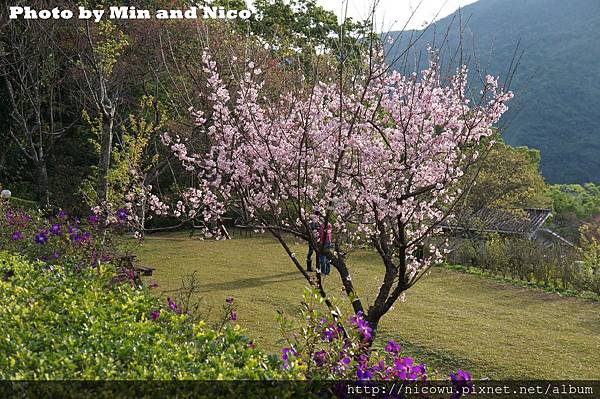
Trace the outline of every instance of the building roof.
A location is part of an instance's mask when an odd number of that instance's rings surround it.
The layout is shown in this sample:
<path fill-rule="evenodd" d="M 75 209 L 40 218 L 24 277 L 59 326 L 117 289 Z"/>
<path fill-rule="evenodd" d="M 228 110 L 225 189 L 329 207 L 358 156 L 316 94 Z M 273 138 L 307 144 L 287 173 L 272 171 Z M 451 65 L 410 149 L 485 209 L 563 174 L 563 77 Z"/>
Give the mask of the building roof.
<path fill-rule="evenodd" d="M 550 209 L 530 208 L 508 210 L 504 210 L 492 208 L 483 208 L 483 209 L 463 215 L 456 219 L 448 221 L 442 224 L 442 228 L 447 231 L 458 232 L 484 232 L 521 235 L 530 237 L 537 232 L 551 215 Z"/>
<path fill-rule="evenodd" d="M 536 233 L 535 239 L 541 244 L 547 247 L 552 245 L 557 242 L 563 245 L 574 248 L 575 244 L 564 238 L 558 234 L 549 229 L 545 228 L 540 228 Z"/>

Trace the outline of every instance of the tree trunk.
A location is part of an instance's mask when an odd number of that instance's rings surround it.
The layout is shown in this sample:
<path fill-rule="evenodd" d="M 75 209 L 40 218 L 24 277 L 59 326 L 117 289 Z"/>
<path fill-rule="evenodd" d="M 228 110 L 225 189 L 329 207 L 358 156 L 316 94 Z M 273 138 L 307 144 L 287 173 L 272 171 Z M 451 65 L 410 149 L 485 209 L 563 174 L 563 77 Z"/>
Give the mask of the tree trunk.
<path fill-rule="evenodd" d="M 342 256 L 335 256 L 332 260 L 341 277 L 342 283 L 347 296 L 351 301 L 352 306 L 356 315 L 360 312 L 364 314 L 362 302 L 356 293 L 353 287 L 352 281 L 350 277 L 348 269 Z"/>
<path fill-rule="evenodd" d="M 6 151 L 3 151 L 5 150 L 0 151 L 0 170 L 2 170 L 6 167 L 7 157 L 8 151 L 10 151 L 10 149 Z M 10 148 L 10 143 L 9 142 L 9 146 Z"/>
<path fill-rule="evenodd" d="M 146 212 L 146 195 L 142 196 L 141 217 L 139 229 L 141 232 L 141 238 L 145 240 L 145 232 Z"/>
<path fill-rule="evenodd" d="M 47 166 L 45 158 L 43 158 L 35 162 L 36 170 L 36 189 L 35 187 L 37 201 L 39 205 L 43 208 L 48 206 L 50 202 L 49 199 L 49 182 L 48 177 Z"/>
<path fill-rule="evenodd" d="M 108 174 L 110 167 L 112 144 L 113 134 L 114 118 L 110 115 L 104 115 L 103 118 L 104 118 L 99 161 L 97 185 L 97 198 L 99 204 L 108 200 Z"/>
<path fill-rule="evenodd" d="M 367 315 L 365 318 L 369 325 L 372 329 L 372 338 L 369 343 L 373 343 L 377 333 L 378 325 L 380 318 L 379 316 L 375 316 Z"/>

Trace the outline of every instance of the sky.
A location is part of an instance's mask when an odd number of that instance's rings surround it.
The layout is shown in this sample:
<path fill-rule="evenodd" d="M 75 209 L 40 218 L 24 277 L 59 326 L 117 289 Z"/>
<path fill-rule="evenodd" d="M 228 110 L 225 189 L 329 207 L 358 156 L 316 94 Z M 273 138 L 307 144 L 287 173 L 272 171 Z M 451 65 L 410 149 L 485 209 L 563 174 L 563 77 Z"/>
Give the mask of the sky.
<path fill-rule="evenodd" d="M 440 19 L 451 14 L 459 8 L 475 2 L 477 0 L 318 0 L 317 3 L 327 9 L 334 11 L 338 16 L 342 16 L 347 2 L 347 15 L 355 19 L 364 19 L 369 15 L 369 11 L 373 5 L 373 1 L 378 1 L 378 4 L 375 21 L 376 25 L 376 30 L 380 32 L 385 32 L 393 30 L 401 30 L 406 25 L 406 29 L 418 29 L 422 28 L 436 19 Z M 415 13 L 411 19 L 411 14 L 416 9 Z"/>

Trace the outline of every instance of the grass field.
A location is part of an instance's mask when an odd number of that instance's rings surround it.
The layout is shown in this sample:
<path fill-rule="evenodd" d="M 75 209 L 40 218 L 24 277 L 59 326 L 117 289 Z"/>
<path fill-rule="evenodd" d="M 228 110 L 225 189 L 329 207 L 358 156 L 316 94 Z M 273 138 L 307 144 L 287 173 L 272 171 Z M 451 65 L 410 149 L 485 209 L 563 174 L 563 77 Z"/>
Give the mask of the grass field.
<path fill-rule="evenodd" d="M 437 267 L 410 290 L 404 303 L 399 303 L 381 320 L 378 338 L 379 343 L 392 337 L 402 342 L 404 352 L 411 354 L 437 372 L 444 374 L 459 367 L 472 371 L 477 378 L 600 379 L 600 303 L 573 298 L 566 298 L 536 290 L 507 285 L 480 277 Z M 227 296 L 233 295 L 239 303 L 238 322 L 262 348 L 274 352 L 280 348 L 276 317 L 277 309 L 293 316 L 297 313 L 305 282 L 277 243 L 269 237 L 235 238 L 230 241 L 201 241 L 180 233 L 148 237 L 138 252 L 140 263 L 157 268 L 152 279 L 159 284 L 158 290 L 163 296 L 173 295 L 181 285 L 181 276 L 197 271 L 203 298 L 209 306 L 219 307 Z M 368 303 L 373 299 L 382 267 L 375 254 L 366 251 L 352 254 L 349 263 L 358 292 Z M 326 288 L 341 299 L 339 277 L 333 273 L 325 280 Z M 300 259 L 304 258 L 306 247 L 297 244 L 294 248 Z"/>

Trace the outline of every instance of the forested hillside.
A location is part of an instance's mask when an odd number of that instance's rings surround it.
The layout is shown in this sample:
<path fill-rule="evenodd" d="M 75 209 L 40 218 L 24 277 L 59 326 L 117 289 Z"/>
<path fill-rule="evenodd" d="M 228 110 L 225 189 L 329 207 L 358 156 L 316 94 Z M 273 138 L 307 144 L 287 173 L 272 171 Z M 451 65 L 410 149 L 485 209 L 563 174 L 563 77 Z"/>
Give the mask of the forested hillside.
<path fill-rule="evenodd" d="M 441 51 L 447 55 L 456 50 L 460 42 L 459 27 L 463 26 L 462 43 L 464 57 L 471 57 L 471 69 L 477 67 L 504 77 L 509 70 L 515 49 L 523 54 L 511 84 L 515 99 L 504 119 L 506 126 L 503 136 L 509 145 L 524 145 L 541 150 L 541 169 L 549 183 L 567 183 L 600 182 L 600 78 L 600 0 L 481 0 L 443 19 L 423 32 L 404 32 L 401 40 L 390 50 L 389 59 L 394 58 L 406 48 L 405 43 L 412 38 L 421 36 L 409 56 L 409 60 L 419 53 L 424 57 L 426 47 L 431 44 L 438 48 L 448 30 L 449 36 Z M 398 38 L 398 31 L 391 35 Z"/>

